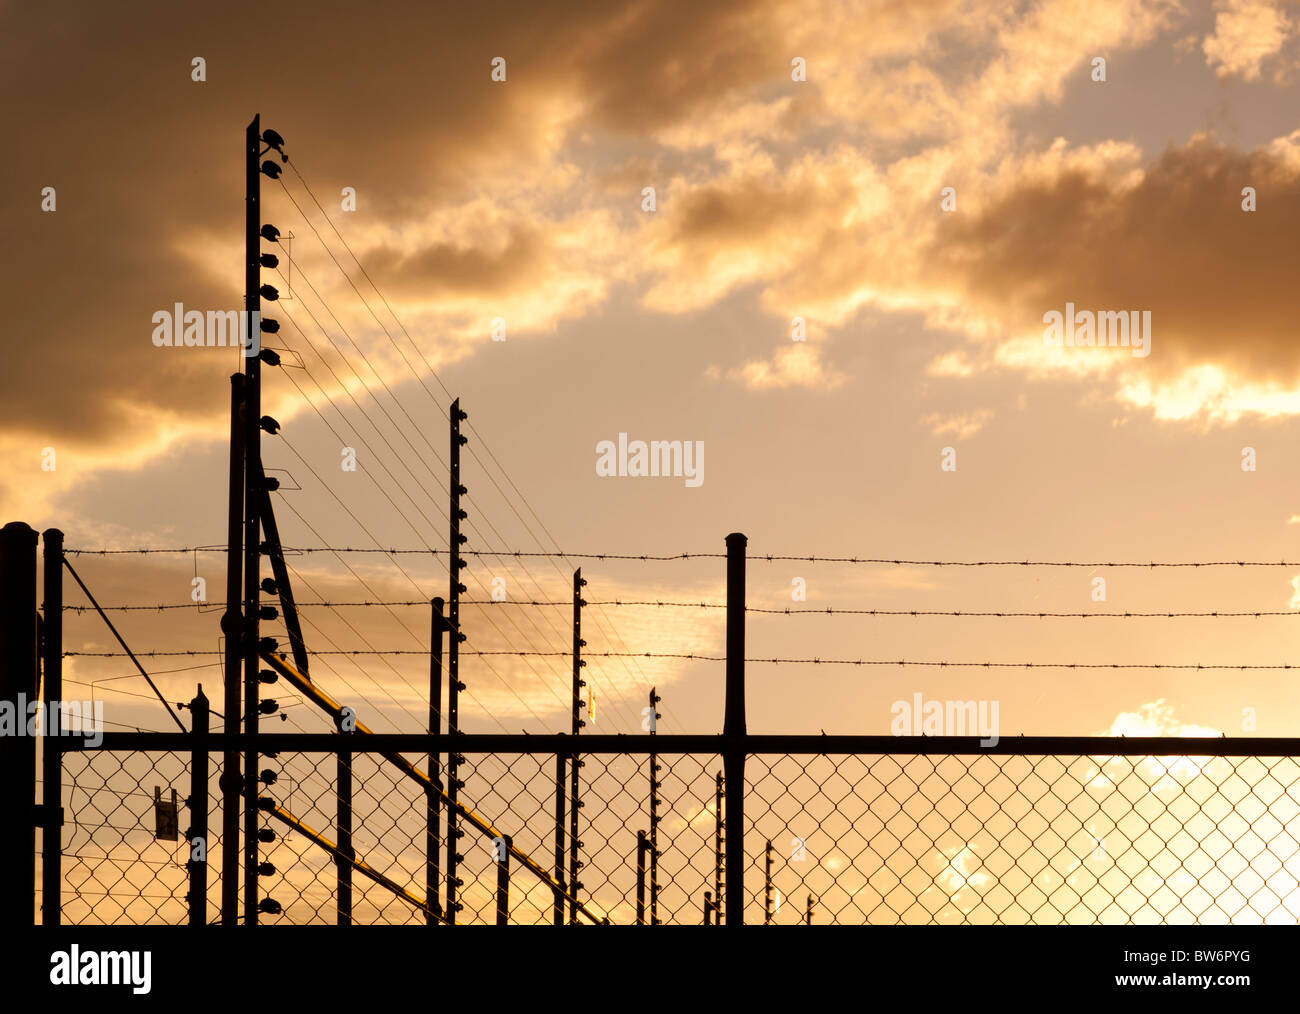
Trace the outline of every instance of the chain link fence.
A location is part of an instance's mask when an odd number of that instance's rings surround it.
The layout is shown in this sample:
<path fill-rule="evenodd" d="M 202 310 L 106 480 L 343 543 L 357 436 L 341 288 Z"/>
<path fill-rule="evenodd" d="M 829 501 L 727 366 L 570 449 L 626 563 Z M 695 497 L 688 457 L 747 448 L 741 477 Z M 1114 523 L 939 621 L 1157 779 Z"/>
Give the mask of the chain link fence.
<path fill-rule="evenodd" d="M 746 766 L 744 912 L 745 923 L 914 924 L 1146 924 L 1295 923 L 1300 920 L 1300 762 L 1290 756 L 842 754 L 751 754 Z M 577 896 L 596 920 L 698 925 L 721 884 L 726 802 L 719 822 L 722 758 L 716 754 L 601 754 L 580 754 Z M 66 924 L 184 924 L 187 920 L 190 757 L 181 752 L 81 750 L 64 755 L 65 807 L 62 912 Z M 284 751 L 263 758 L 259 793 L 312 834 L 261 811 L 259 893 L 281 906 L 266 924 L 333 924 L 339 921 L 339 859 L 313 836 L 339 843 L 339 757 L 333 753 Z M 426 788 L 377 753 L 352 752 L 351 843 L 355 858 L 386 882 L 352 872 L 350 914 L 353 924 L 419 925 L 427 922 Z M 461 803 L 554 880 L 567 885 L 571 843 L 568 757 L 560 787 L 563 815 L 557 828 L 556 756 L 542 752 L 466 754 L 459 770 Z M 462 817 L 458 822 L 458 924 L 490 924 L 498 920 L 501 844 Z M 549 924 L 555 921 L 557 888 L 519 861 L 510 861 L 505 907 L 510 924 Z M 220 909 L 220 754 L 213 754 L 209 788 L 208 921 Z M 436 837 L 439 853 L 436 900 L 444 895 L 449 851 L 444 806 Z M 427 755 L 407 754 L 411 764 L 426 765 Z"/>
<path fill-rule="evenodd" d="M 188 920 L 190 846 L 185 834 L 189 826 L 190 754 L 170 751 L 83 751 L 63 753 L 63 798 L 65 810 L 62 862 L 62 921 L 69 925 L 108 925 L 185 924 Z M 212 875 L 208 892 L 213 905 L 218 904 L 221 863 L 219 830 L 210 830 L 207 853 Z M 220 754 L 213 754 L 210 764 L 209 829 L 221 828 L 219 791 Z"/>
<path fill-rule="evenodd" d="M 1295 923 L 1300 920 L 1300 764 L 1292 757 L 923 755 L 752 756 L 747 763 L 746 921 L 800 922 L 811 896 L 815 922 L 856 924 L 1075 924 Z M 763 884 L 768 841 L 772 846 L 771 903 Z"/>

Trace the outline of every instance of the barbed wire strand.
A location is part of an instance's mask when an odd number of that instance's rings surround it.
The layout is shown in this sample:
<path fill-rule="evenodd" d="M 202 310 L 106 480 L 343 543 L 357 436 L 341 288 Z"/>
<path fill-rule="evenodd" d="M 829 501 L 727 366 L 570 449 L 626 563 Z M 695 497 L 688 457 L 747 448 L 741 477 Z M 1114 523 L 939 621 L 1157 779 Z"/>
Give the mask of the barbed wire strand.
<path fill-rule="evenodd" d="M 1195 611 L 1157 612 L 1130 611 L 1088 612 L 933 610 L 903 609 L 864 609 L 829 607 L 774 608 L 746 606 L 744 612 L 777 615 L 842 615 L 931 617 L 1130 619 L 1137 618 L 1231 618 L 1300 617 L 1300 610 Z M 590 606 L 726 609 L 725 603 L 609 599 L 586 601 Z M 364 600 L 360 601 L 297 601 L 296 607 L 360 608 L 365 607 L 429 607 L 427 600 Z M 565 606 L 568 601 L 461 599 L 461 606 Z M 155 611 L 193 609 L 196 603 L 131 604 L 100 607 L 107 611 Z M 64 605 L 65 612 L 94 612 L 92 607 Z"/>
<path fill-rule="evenodd" d="M 876 660 L 861 659 L 757 657 L 744 659 L 747 664 L 813 664 L 859 666 L 906 666 L 1045 669 L 1224 670 L 1241 671 L 1256 670 L 1300 670 L 1300 664 L 1104 663 L 1083 663 L 923 660 L 890 659 Z M 330 651 L 308 651 L 312 655 L 423 655 L 427 653 L 403 649 L 376 649 L 358 650 L 341 649 Z M 725 662 L 727 657 L 689 653 L 637 652 L 634 657 Z M 221 655 L 220 651 L 200 650 L 174 650 L 170 651 L 136 652 L 136 656 L 149 657 Z M 521 650 L 474 650 L 466 654 L 488 656 L 518 656 L 538 653 Z M 122 657 L 123 652 L 99 652 L 69 651 L 63 653 L 64 657 Z M 594 657 L 616 657 L 621 653 L 595 652 Z M 566 652 L 550 652 L 556 656 L 566 656 Z"/>
<path fill-rule="evenodd" d="M 899 558 L 761 554 L 747 556 L 747 562 L 804 562 L 879 565 L 952 567 L 996 567 L 1151 568 L 1268 567 L 1300 568 L 1300 561 L 1248 561 L 1244 560 L 1194 561 L 1114 561 L 984 560 L 966 561 L 903 559 Z M 728 554 L 712 552 L 688 552 L 664 555 L 627 553 L 583 553 L 564 551 L 530 551 L 503 549 L 473 551 L 461 549 L 461 555 L 544 557 L 560 559 L 608 560 L 664 562 L 698 559 L 725 559 Z M 446 550 L 406 548 L 322 547 L 286 547 L 284 551 L 296 553 L 331 552 L 338 553 L 446 554 Z M 65 553 L 89 555 L 146 554 L 205 552 L 225 552 L 225 547 L 140 548 L 126 549 L 66 549 Z"/>

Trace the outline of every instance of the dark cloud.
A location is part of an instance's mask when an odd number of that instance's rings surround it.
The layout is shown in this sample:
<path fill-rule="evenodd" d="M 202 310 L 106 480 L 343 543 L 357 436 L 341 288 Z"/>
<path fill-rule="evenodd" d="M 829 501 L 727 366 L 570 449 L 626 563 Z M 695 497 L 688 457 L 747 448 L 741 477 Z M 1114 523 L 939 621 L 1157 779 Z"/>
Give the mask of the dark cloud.
<path fill-rule="evenodd" d="M 449 293 L 488 296 L 504 296 L 524 291 L 544 280 L 552 254 L 541 229 L 516 224 L 505 229 L 505 243 L 497 250 L 447 243 L 436 243 L 406 257 L 389 247 L 374 248 L 367 253 L 368 270 L 385 289 L 399 294 L 430 298 Z"/>
<path fill-rule="evenodd" d="M 1182 147 L 1171 147 L 1152 164 L 1137 187 L 1124 188 L 1082 171 L 1069 171 L 1048 182 L 1022 186 L 974 216 L 947 215 L 926 263 L 951 280 L 975 302 L 1021 330 L 1041 327 L 1042 314 L 1072 300 L 1080 309 L 1139 309 L 1152 311 L 1153 351 L 1142 367 L 1167 376 L 1196 365 L 1217 364 L 1251 380 L 1293 384 L 1300 379 L 1300 346 L 1297 342 L 1293 287 L 1300 260 L 1294 237 L 1300 229 L 1300 173 L 1272 149 L 1242 153 L 1202 137 Z M 1257 189 L 1258 211 L 1242 211 L 1242 188 Z"/>
<path fill-rule="evenodd" d="M 753 5 L 673 3 L 613 5 L 593 1 L 547 4 L 403 5 L 374 10 L 336 2 L 297 7 L 238 2 L 205 7 L 159 3 L 8 6 L 0 10 L 0 81 L 11 100 L 0 114 L 0 128 L 16 143 L 0 166 L 0 213 L 5 218 L 10 358 L 0 386 L 0 429 L 93 444 L 141 440 L 148 420 L 220 418 L 233 358 L 222 352 L 155 349 L 150 342 L 152 313 L 180 301 L 192 309 L 236 308 L 242 299 L 239 263 L 232 263 L 228 284 L 205 277 L 178 245 L 204 235 L 239 248 L 243 221 L 242 135 L 253 111 L 285 137 L 290 155 L 325 202 L 346 185 L 357 188 L 360 210 L 387 221 L 427 212 L 487 185 L 494 172 L 525 173 L 552 143 L 539 112 L 549 99 L 566 98 L 585 124 L 635 133 L 668 123 L 768 75 L 784 73 Z M 541 276 L 527 257 L 543 254 L 536 231 L 520 229 L 505 256 L 446 245 L 429 250 L 402 266 L 414 280 L 435 279 L 440 291 L 511 289 Z M 274 182 L 264 181 L 265 204 L 283 228 L 302 228 Z M 51 215 L 38 210 L 42 187 L 57 187 L 59 209 Z M 492 84 L 489 65 L 495 55 L 507 58 L 507 84 Z M 206 59 L 206 82 L 191 81 L 192 58 Z"/>

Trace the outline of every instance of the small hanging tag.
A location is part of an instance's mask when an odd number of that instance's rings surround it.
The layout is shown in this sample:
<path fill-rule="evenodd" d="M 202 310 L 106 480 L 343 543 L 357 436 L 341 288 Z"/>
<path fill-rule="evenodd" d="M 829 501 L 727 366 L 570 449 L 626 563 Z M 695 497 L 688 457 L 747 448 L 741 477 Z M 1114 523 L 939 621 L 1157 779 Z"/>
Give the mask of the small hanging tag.
<path fill-rule="evenodd" d="M 155 785 L 155 816 L 156 828 L 155 837 L 160 840 L 178 841 L 178 807 L 176 791 L 172 788 L 170 802 L 164 801 L 161 796 L 161 788 Z"/>

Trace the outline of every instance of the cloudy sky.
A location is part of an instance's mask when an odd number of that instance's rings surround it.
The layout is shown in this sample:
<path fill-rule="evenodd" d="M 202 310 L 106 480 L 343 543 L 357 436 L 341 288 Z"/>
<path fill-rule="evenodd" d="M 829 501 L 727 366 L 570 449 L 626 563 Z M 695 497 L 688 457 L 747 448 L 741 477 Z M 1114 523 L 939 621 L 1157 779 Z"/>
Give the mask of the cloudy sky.
<path fill-rule="evenodd" d="M 282 180 L 262 179 L 264 218 L 282 230 L 277 306 L 284 366 L 265 370 L 263 406 L 284 428 L 262 444 L 288 546 L 446 548 L 446 405 L 459 395 L 472 424 L 466 460 L 470 548 L 643 554 L 722 553 L 727 532 L 746 532 L 751 553 L 921 561 L 1072 560 L 1086 567 L 955 567 L 751 561 L 750 606 L 974 612 L 1280 612 L 1259 618 L 1075 618 L 751 615 L 751 658 L 1234 665 L 1287 664 L 1299 567 L 1161 569 L 1103 566 L 1121 561 L 1297 561 L 1296 434 L 1300 381 L 1291 296 L 1300 213 L 1300 125 L 1295 120 L 1300 10 L 1264 1 L 661 3 L 313 5 L 309 12 L 241 2 L 196 11 L 169 4 L 0 4 L 8 154 L 0 168 L 11 318 L 0 410 L 3 518 L 62 529 L 76 548 L 211 547 L 224 542 L 231 350 L 155 347 L 153 314 L 165 309 L 234 310 L 243 305 L 243 131 L 254 114 L 286 139 Z M 1297 724 L 1288 671 L 751 665 L 750 730 L 888 733 L 895 700 L 997 700 L 1003 735 L 1205 731 L 1289 735 Z M 568 651 L 568 609 L 519 604 L 568 599 L 572 567 L 582 563 L 590 601 L 723 602 L 723 560 L 635 562 L 474 557 L 466 582 L 479 602 L 502 577 L 508 601 L 466 608 L 470 648 Z M 184 604 L 204 577 L 208 606 L 111 614 L 134 650 L 217 652 L 224 570 L 220 553 L 72 558 L 102 605 Z M 706 660 L 592 658 L 599 731 L 635 731 L 651 683 L 664 695 L 667 731 L 715 732 L 721 725 L 722 664 Z M 565 729 L 568 703 L 564 657 L 469 657 L 466 729 Z M 298 597 L 307 601 L 424 600 L 447 591 L 440 557 L 315 553 L 292 558 Z M 722 655 L 720 609 L 614 606 L 588 609 L 589 650 Z M 399 656 L 320 657 L 317 679 L 340 699 L 362 701 L 377 728 L 417 729 L 423 719 L 427 661 Z M 427 648 L 425 607 L 304 607 L 311 646 L 336 650 Z M 123 658 L 70 657 L 68 694 L 94 688 L 116 722 L 164 729 L 167 720 Z M 704 479 L 597 475 L 598 442 L 627 439 L 702 441 Z M 1045 313 L 1086 310 L 1150 312 L 1150 351 L 1045 345 Z M 171 700 L 219 691 L 216 656 L 149 658 Z M 96 616 L 68 618 L 70 651 L 118 650 Z M 319 719 L 285 696 L 294 724 L 319 729 Z"/>

